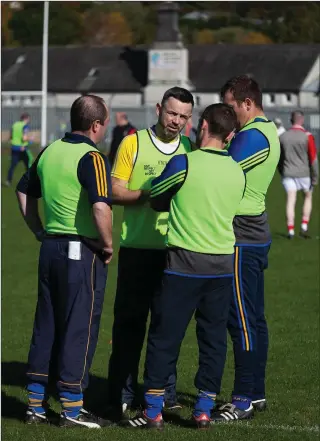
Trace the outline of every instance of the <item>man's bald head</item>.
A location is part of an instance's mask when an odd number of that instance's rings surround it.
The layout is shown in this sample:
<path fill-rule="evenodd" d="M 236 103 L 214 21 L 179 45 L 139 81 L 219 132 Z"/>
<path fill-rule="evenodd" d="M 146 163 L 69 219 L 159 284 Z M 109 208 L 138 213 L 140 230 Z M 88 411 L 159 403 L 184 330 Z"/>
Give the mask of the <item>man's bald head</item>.
<path fill-rule="evenodd" d="M 83 95 L 74 101 L 72 105 L 70 114 L 71 128 L 72 132 L 77 131 L 85 132 L 89 130 L 94 122 L 100 122 L 100 124 L 104 125 L 104 123 L 108 118 L 108 110 L 106 105 L 103 99 L 95 95 Z"/>
<path fill-rule="evenodd" d="M 294 125 L 299 125 L 303 126 L 304 122 L 304 115 L 302 111 L 298 110 L 293 112 L 292 111 L 291 118 L 291 123 Z"/>
<path fill-rule="evenodd" d="M 93 95 L 84 95 L 80 97 L 72 104 L 70 116 L 71 126 L 71 132 L 86 136 L 92 140 L 93 142 L 97 144 L 102 141 L 105 137 L 106 132 L 109 120 L 109 115 L 107 107 L 103 99 L 100 97 Z"/>

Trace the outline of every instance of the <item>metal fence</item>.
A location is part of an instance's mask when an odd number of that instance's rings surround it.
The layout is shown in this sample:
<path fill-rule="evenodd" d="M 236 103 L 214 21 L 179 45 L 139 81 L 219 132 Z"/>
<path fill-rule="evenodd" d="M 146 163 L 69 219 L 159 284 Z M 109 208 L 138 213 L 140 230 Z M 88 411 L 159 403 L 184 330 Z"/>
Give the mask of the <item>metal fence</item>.
<path fill-rule="evenodd" d="M 142 106 L 138 108 L 112 108 L 111 113 L 110 124 L 105 142 L 106 150 L 111 141 L 112 131 L 115 125 L 115 113 L 119 111 L 126 112 L 131 123 L 138 129 L 146 128 L 153 124 L 156 120 L 155 108 Z M 41 131 L 41 107 L 14 108 L 2 107 L 1 118 L 1 127 L 2 135 L 7 134 L 14 122 L 18 120 L 22 112 L 25 111 L 30 114 L 31 120 L 30 122 L 31 130 L 36 131 Z M 69 109 L 65 108 L 48 108 L 47 135 L 48 143 L 57 138 L 61 137 L 65 131 L 70 129 L 69 124 Z M 320 118 L 319 114 L 316 110 L 304 109 L 305 119 L 305 128 L 311 132 L 315 137 L 318 148 L 320 144 Z M 274 108 L 270 109 L 266 108 L 265 112 L 268 118 L 272 120 L 276 118 L 280 118 L 286 128 L 290 127 L 290 113 L 296 109 L 282 108 Z M 193 125 L 196 126 L 200 108 L 195 108 L 193 120 Z"/>

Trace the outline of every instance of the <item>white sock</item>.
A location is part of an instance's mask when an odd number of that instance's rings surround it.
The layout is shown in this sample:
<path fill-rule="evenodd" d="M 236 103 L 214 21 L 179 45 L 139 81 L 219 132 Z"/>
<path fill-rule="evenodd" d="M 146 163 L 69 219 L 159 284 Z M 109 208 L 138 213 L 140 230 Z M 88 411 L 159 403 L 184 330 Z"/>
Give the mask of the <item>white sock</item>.
<path fill-rule="evenodd" d="M 304 222 L 301 224 L 301 229 L 303 232 L 307 232 L 308 228 L 308 223 Z"/>

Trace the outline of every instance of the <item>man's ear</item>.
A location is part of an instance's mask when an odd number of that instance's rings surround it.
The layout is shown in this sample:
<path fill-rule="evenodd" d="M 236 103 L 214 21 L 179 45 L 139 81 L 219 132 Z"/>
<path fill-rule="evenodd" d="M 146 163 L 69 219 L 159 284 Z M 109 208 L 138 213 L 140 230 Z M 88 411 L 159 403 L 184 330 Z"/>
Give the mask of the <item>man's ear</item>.
<path fill-rule="evenodd" d="M 98 129 L 99 123 L 98 121 L 94 121 L 92 124 L 91 128 L 93 132 L 93 133 L 97 133 Z"/>
<path fill-rule="evenodd" d="M 247 111 L 250 111 L 252 107 L 253 103 L 253 102 L 250 98 L 246 98 L 244 102 L 245 106 Z"/>
<path fill-rule="evenodd" d="M 204 119 L 203 118 L 202 123 L 200 121 L 201 127 L 200 125 L 200 130 L 208 130 L 208 122 Z"/>
<path fill-rule="evenodd" d="M 225 141 L 225 143 L 229 143 L 233 138 L 235 134 L 235 130 L 233 130 L 227 137 Z"/>
<path fill-rule="evenodd" d="M 161 112 L 161 106 L 158 102 L 156 105 L 156 112 L 157 116 L 159 116 Z"/>

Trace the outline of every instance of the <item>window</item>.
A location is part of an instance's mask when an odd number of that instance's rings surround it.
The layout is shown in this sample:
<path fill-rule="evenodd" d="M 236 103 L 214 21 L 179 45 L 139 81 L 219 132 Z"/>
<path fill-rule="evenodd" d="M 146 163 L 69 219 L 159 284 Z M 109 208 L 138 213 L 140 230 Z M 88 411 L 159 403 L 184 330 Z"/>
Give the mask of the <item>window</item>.
<path fill-rule="evenodd" d="M 292 96 L 289 92 L 288 94 L 287 92 L 286 97 L 287 102 L 291 102 L 292 100 Z"/>
<path fill-rule="evenodd" d="M 26 97 L 25 99 L 24 97 L 23 104 L 25 106 L 33 106 L 34 104 L 34 98 L 32 97 Z"/>
<path fill-rule="evenodd" d="M 196 106 L 200 106 L 201 105 L 201 101 L 199 96 L 196 96 Z"/>
<path fill-rule="evenodd" d="M 271 107 L 275 106 L 276 99 L 275 94 L 270 93 L 267 93 L 263 94 L 263 105 L 268 106 L 266 107 Z"/>
<path fill-rule="evenodd" d="M 20 97 L 16 96 L 11 96 L 11 100 L 12 106 L 16 107 L 20 106 Z"/>

